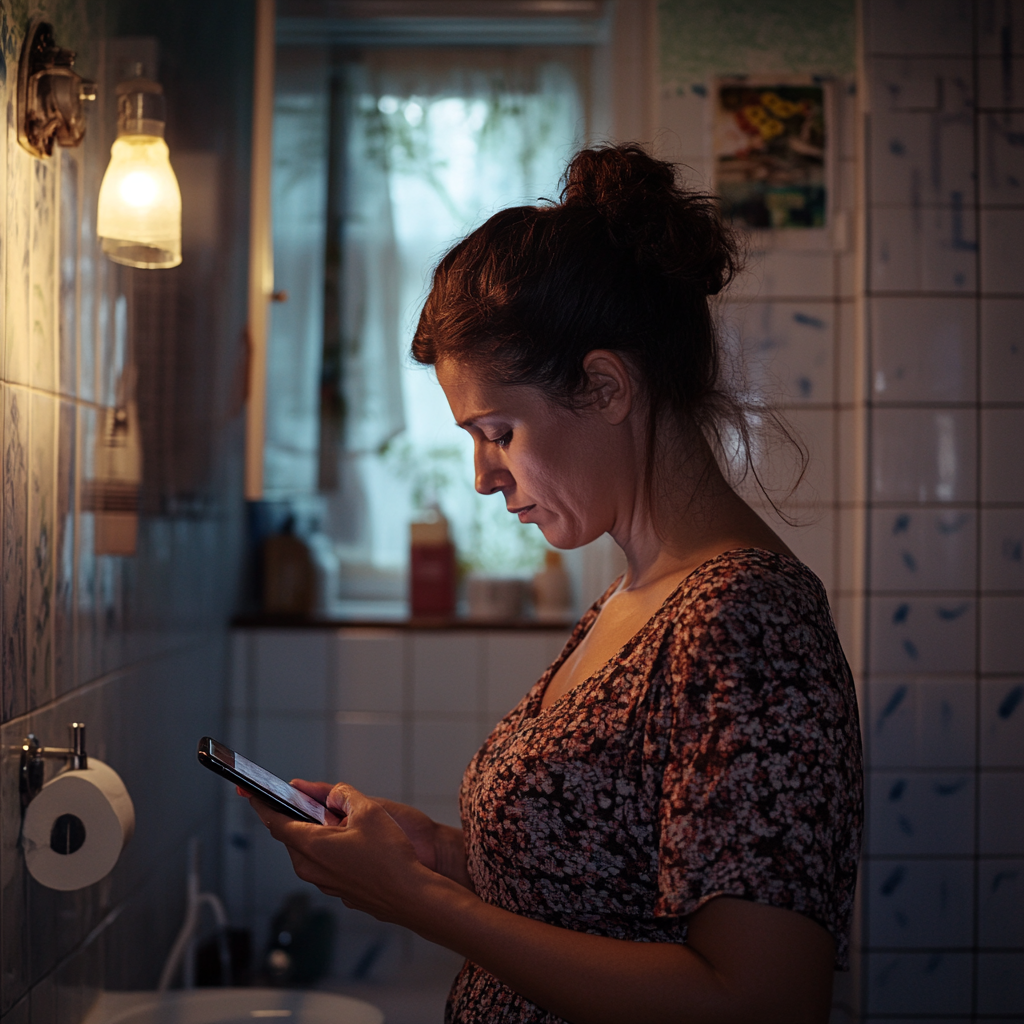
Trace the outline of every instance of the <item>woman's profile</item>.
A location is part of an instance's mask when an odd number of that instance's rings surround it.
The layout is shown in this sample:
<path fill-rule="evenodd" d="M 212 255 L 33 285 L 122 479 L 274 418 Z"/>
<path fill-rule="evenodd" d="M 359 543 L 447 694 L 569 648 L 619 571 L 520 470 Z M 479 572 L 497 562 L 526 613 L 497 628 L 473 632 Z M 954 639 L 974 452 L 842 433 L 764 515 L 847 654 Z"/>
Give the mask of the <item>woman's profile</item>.
<path fill-rule="evenodd" d="M 253 801 L 274 836 L 286 844 L 298 874 L 348 905 L 400 924 L 467 957 L 448 1001 L 451 1022 L 824 1022 L 828 1019 L 833 970 L 846 968 L 862 821 L 861 749 L 854 687 L 821 584 L 731 486 L 721 465 L 722 438 L 744 433 L 742 414 L 721 385 L 719 342 L 709 301 L 736 272 L 735 247 L 712 198 L 678 185 L 673 167 L 630 145 L 580 151 L 568 167 L 561 202 L 500 211 L 445 255 L 436 269 L 413 343 L 413 357 L 434 367 L 456 420 L 474 439 L 477 490 L 502 495 L 509 512 L 538 527 L 554 548 L 575 549 L 608 532 L 625 553 L 627 570 L 579 621 L 560 657 L 493 731 L 466 770 L 460 794 L 462 829 L 438 825 L 414 808 L 365 796 L 346 784 L 296 783 L 335 812 L 338 823 L 325 827 L 294 822 Z"/>

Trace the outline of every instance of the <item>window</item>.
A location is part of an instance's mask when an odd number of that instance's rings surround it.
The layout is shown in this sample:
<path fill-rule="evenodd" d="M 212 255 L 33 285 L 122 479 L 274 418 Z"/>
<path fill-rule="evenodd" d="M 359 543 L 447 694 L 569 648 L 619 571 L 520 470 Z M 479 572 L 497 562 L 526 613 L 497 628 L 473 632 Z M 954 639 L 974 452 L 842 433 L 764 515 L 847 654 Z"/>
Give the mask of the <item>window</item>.
<path fill-rule="evenodd" d="M 421 508 L 436 502 L 451 521 L 460 555 L 471 569 L 492 574 L 529 573 L 541 559 L 544 543 L 539 532 L 508 515 L 500 498 L 473 492 L 471 440 L 456 426 L 432 371 L 411 363 L 408 348 L 434 263 L 449 246 L 500 208 L 558 197 L 560 175 L 571 152 L 588 141 L 588 55 L 583 47 L 376 47 L 364 49 L 279 45 L 274 122 L 273 208 L 275 285 L 289 294 L 288 302 L 274 306 L 268 344 L 267 430 L 265 472 L 267 498 L 320 494 L 322 521 L 342 557 L 345 597 L 400 598 L 408 552 L 408 524 Z"/>

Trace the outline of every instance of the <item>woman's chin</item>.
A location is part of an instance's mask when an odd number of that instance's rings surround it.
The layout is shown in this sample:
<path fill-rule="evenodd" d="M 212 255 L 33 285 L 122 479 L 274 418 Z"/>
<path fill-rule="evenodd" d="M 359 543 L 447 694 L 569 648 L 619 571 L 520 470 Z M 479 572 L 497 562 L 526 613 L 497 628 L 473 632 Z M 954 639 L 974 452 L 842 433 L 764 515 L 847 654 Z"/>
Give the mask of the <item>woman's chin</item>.
<path fill-rule="evenodd" d="M 588 535 L 578 528 L 566 528 L 565 524 L 558 520 L 548 523 L 536 523 L 548 544 L 559 550 L 573 550 L 584 546 L 597 538 L 601 534 Z"/>

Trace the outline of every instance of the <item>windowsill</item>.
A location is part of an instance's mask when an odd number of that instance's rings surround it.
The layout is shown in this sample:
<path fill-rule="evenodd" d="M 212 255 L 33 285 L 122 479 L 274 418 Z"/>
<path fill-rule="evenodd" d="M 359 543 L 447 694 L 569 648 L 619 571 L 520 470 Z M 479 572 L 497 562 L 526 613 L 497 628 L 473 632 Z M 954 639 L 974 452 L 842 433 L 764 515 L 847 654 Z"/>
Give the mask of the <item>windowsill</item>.
<path fill-rule="evenodd" d="M 327 613 L 315 613 L 309 616 L 257 612 L 239 615 L 232 620 L 231 627 L 244 629 L 261 628 L 336 629 L 341 628 L 391 628 L 414 630 L 550 630 L 567 631 L 575 624 L 575 620 L 543 620 L 525 616 L 513 619 L 489 619 L 473 618 L 460 614 L 437 617 L 411 617 L 408 613 L 408 604 L 403 601 L 337 601 Z"/>

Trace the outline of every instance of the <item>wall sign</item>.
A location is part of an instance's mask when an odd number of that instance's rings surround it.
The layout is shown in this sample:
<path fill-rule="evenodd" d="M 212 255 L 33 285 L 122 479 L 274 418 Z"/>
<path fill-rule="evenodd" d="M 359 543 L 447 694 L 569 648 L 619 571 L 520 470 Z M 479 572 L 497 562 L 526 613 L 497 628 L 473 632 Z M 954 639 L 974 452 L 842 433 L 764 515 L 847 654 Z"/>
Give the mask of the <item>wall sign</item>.
<path fill-rule="evenodd" d="M 822 229 L 828 221 L 826 85 L 808 80 L 805 85 L 761 79 L 722 79 L 717 83 L 714 134 L 714 159 L 716 190 L 722 199 L 723 214 L 737 224 L 754 229 Z"/>

